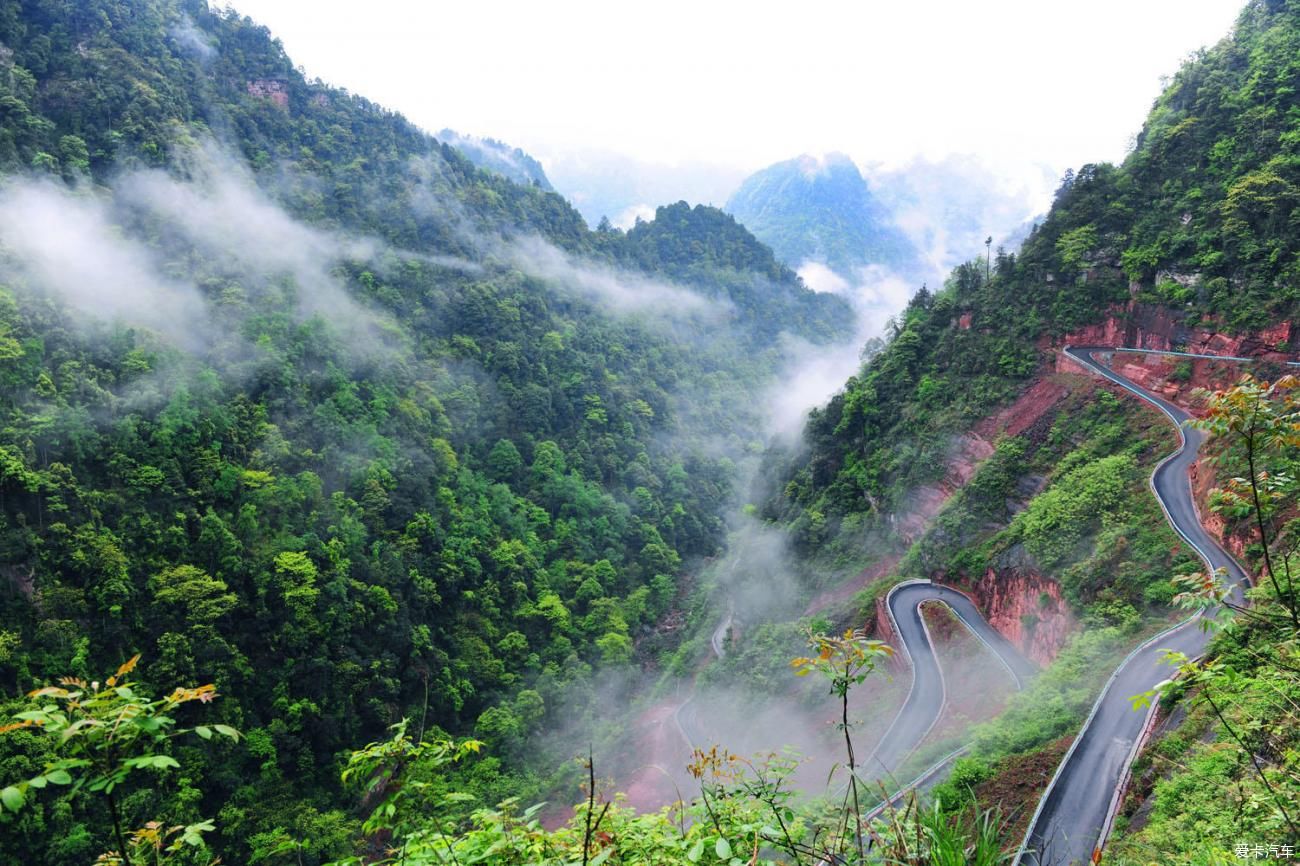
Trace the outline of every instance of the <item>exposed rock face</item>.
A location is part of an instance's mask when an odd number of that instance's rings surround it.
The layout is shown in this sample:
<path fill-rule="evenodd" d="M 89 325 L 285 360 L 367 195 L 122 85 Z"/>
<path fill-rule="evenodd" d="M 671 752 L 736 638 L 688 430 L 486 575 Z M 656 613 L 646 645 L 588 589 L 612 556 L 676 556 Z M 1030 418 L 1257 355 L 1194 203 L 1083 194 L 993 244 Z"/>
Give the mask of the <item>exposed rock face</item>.
<path fill-rule="evenodd" d="M 995 440 L 999 435 L 1018 436 L 1035 424 L 1072 391 L 1074 383 L 1060 377 L 1046 377 L 1035 380 L 1011 405 L 979 422 L 974 429 L 974 434 L 986 440 Z"/>
<path fill-rule="evenodd" d="M 1183 322 L 1181 316 L 1167 308 L 1132 301 L 1121 308 L 1116 308 L 1103 322 L 1088 326 L 1065 336 L 1057 345 L 1119 346 L 1163 351 L 1177 350 L 1200 354 L 1247 357 L 1284 361 L 1296 359 L 1293 344 L 1294 328 L 1291 322 L 1280 322 L 1255 334 L 1230 335 L 1202 328 L 1189 328 Z"/>
<path fill-rule="evenodd" d="M 906 672 L 910 673 L 910 665 L 906 660 L 905 655 L 888 613 L 886 605 L 886 597 L 882 595 L 876 599 L 875 622 L 874 632 L 878 638 L 897 650 L 884 665 L 891 673 L 896 674 Z"/>
<path fill-rule="evenodd" d="M 951 496 L 971 479 L 982 462 L 993 453 L 993 447 L 987 439 L 975 432 L 968 432 L 954 439 L 948 452 L 944 478 L 938 484 L 922 486 L 911 493 L 908 498 L 912 508 L 907 512 L 890 516 L 890 520 L 896 534 L 907 543 L 911 543 L 925 532 L 931 522 Z"/>
<path fill-rule="evenodd" d="M 990 569 L 974 586 L 973 598 L 990 624 L 1011 641 L 1028 657 L 1040 665 L 1046 665 L 1054 659 L 1078 624 L 1061 595 L 1060 586 L 1053 580 L 1033 572 L 1019 569 Z"/>
<path fill-rule="evenodd" d="M 1241 377 L 1242 369 L 1238 362 L 1203 359 L 1180 359 L 1164 356 L 1117 352 L 1110 357 L 1109 366 L 1142 387 L 1159 394 L 1192 413 L 1199 415 L 1203 409 L 1202 401 L 1195 393 L 1198 389 L 1221 390 L 1229 387 Z"/>
<path fill-rule="evenodd" d="M 37 601 L 34 578 L 35 566 L 25 563 L 14 562 L 0 566 L 0 577 L 13 589 L 20 593 L 29 601 Z"/>
<path fill-rule="evenodd" d="M 289 104 L 289 95 L 286 82 L 275 79 L 256 79 L 248 82 L 246 86 L 247 92 L 252 96 L 268 100 L 282 109 L 287 109 Z"/>
<path fill-rule="evenodd" d="M 991 568 L 967 593 L 989 623 L 1009 640 L 1026 656 L 1040 665 L 1046 665 L 1054 659 L 1078 625 L 1077 621 L 1062 597 L 1059 585 L 1052 579 L 1018 566 L 1009 566 L 1004 568 Z M 874 631 L 878 638 L 897 648 L 898 642 L 882 596 L 876 600 Z M 895 671 L 908 669 L 900 652 L 887 667 Z"/>
<path fill-rule="evenodd" d="M 1193 494 L 1203 526 L 1226 550 L 1244 566 L 1248 565 L 1249 561 L 1245 551 L 1251 540 L 1249 530 L 1245 529 L 1239 532 L 1230 532 L 1226 521 L 1221 515 L 1210 510 L 1208 503 L 1210 491 L 1219 485 L 1213 464 L 1203 455 L 1192 467 L 1192 478 Z"/>

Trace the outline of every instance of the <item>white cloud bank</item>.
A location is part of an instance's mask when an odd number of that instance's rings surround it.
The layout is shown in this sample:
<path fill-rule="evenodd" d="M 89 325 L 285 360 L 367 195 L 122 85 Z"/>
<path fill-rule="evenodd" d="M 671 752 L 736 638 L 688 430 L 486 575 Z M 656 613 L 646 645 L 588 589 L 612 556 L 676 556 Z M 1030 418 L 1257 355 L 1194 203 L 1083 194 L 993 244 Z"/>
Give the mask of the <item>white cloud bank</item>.
<path fill-rule="evenodd" d="M 194 285 L 164 276 L 153 251 L 139 241 L 123 235 L 102 198 L 88 192 L 77 193 L 49 180 L 17 179 L 0 190 L 0 245 L 19 274 L 34 288 L 53 295 L 79 311 L 99 319 L 143 326 L 163 335 L 182 348 L 195 350 L 207 345 L 208 319 L 202 296 Z"/>

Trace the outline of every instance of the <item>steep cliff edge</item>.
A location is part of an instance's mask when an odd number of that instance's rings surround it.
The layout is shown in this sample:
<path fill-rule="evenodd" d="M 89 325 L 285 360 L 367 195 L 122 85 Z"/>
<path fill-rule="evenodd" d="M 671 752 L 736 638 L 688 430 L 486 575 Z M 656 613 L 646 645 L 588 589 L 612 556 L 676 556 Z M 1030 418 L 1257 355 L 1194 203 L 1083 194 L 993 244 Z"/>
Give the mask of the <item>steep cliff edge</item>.
<path fill-rule="evenodd" d="M 1062 596 L 1060 585 L 1054 580 L 1032 570 L 1012 569 L 999 570 L 990 568 L 974 586 L 971 594 L 991 625 L 1015 644 L 1022 653 L 1042 666 L 1054 659 L 1078 625 L 1077 620 Z"/>
<path fill-rule="evenodd" d="M 1261 360 L 1282 361 L 1296 360 L 1296 329 L 1291 321 L 1280 321 L 1262 329 L 1241 333 L 1200 326 L 1188 326 L 1185 315 L 1167 307 L 1132 300 L 1122 307 L 1113 307 L 1102 321 L 1076 329 L 1056 340 L 1046 338 L 1040 344 L 1041 348 L 1058 348 L 1066 345 L 1087 346 L 1110 346 L 1161 351 L 1183 351 L 1194 354 L 1257 358 Z M 1078 369 L 1058 354 L 1057 370 L 1068 364 L 1070 373 Z"/>

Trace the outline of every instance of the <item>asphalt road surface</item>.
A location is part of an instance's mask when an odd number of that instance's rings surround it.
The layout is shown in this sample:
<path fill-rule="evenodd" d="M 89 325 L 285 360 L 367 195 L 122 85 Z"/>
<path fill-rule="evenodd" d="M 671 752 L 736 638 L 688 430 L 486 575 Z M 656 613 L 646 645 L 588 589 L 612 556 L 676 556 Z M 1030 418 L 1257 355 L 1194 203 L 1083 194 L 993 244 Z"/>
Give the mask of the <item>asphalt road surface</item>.
<path fill-rule="evenodd" d="M 1201 654 L 1209 639 L 1195 617 L 1142 644 L 1117 669 L 1103 691 L 1081 733 L 1059 767 L 1033 817 L 1016 863 L 1028 866 L 1063 866 L 1074 863 L 1089 863 L 1112 818 L 1121 786 L 1150 713 L 1133 709 L 1129 697 L 1146 691 L 1169 677 L 1173 670 L 1161 658 L 1163 649 L 1178 650 L 1193 658 Z M 1239 564 L 1202 528 L 1192 494 L 1189 472 L 1207 433 L 1184 426 L 1190 414 L 1165 400 L 1138 387 L 1096 360 L 1093 355 L 1114 350 L 1088 347 L 1068 347 L 1063 351 L 1081 364 L 1163 411 L 1177 426 L 1183 446 L 1155 469 L 1150 485 L 1175 531 L 1194 548 L 1210 569 L 1225 568 L 1237 602 L 1248 579 Z"/>
<path fill-rule="evenodd" d="M 1113 819 L 1119 793 L 1150 712 L 1133 710 L 1130 697 L 1150 689 L 1173 672 L 1162 659 L 1164 650 L 1175 650 L 1196 658 L 1210 640 L 1194 617 L 1146 641 L 1122 662 L 1105 686 L 1081 732 L 1060 765 L 1033 816 L 1014 866 L 1060 866 L 1089 862 Z M 944 603 L 999 659 L 1019 688 L 1037 669 L 985 620 L 968 597 L 955 590 L 926 581 L 909 581 L 892 588 L 886 603 L 899 644 L 914 669 L 910 692 L 885 734 L 859 772 L 865 782 L 879 781 L 897 789 L 896 771 L 933 728 L 946 705 L 946 689 L 931 639 L 921 615 L 922 604 Z M 1210 570 L 1225 568 L 1235 602 L 1240 603 L 1248 580 L 1241 566 L 1202 528 L 1193 498 L 1189 471 L 1208 434 L 1185 426 L 1191 415 L 1173 404 L 1142 389 L 1097 361 L 1093 355 L 1116 350 L 1096 347 L 1066 347 L 1065 354 L 1165 413 L 1176 427 L 1182 446 L 1155 469 L 1150 485 L 1174 530 L 1197 552 Z M 693 700 L 688 700 L 674 715 L 685 741 L 698 726 Z M 711 636 L 715 654 L 723 656 L 726 631 L 732 621 L 731 611 Z M 1228 360 L 1250 360 L 1179 353 L 1155 353 Z"/>
<path fill-rule="evenodd" d="M 925 738 L 939 718 L 946 702 L 946 687 L 931 639 L 921 614 L 921 606 L 927 603 L 941 603 L 950 608 L 969 630 L 990 649 L 1007 670 L 1019 689 L 1038 668 L 1021 654 L 1013 644 L 988 624 L 967 596 L 953 589 L 924 581 L 908 581 L 891 589 L 886 602 L 899 644 L 910 660 L 913 671 L 912 686 L 903 705 L 868 760 L 863 765 L 862 775 L 898 785 L 893 775 L 903 762 Z"/>

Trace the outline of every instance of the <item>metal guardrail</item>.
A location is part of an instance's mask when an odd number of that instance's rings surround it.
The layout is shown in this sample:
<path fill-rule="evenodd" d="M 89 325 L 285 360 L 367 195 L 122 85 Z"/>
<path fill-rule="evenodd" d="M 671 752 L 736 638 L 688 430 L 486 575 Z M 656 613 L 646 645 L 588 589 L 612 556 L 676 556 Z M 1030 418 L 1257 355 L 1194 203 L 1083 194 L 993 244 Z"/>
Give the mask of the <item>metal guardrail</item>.
<path fill-rule="evenodd" d="M 1143 642 L 1129 653 L 1111 674 L 1070 747 L 1061 761 L 1039 800 L 1012 865 L 1020 866 L 1022 859 L 1029 851 L 1029 844 L 1046 803 L 1121 672 L 1140 653 L 1172 634 L 1197 623 L 1204 613 L 1199 611 L 1191 617 L 1164 630 Z M 1208 554 L 1177 525 L 1155 485 L 1155 478 L 1164 466 L 1183 453 L 1187 446 L 1187 439 L 1183 431 L 1184 421 L 1175 416 L 1162 402 L 1130 382 L 1113 370 L 1105 370 L 1098 365 L 1075 354 L 1074 347 L 1066 345 L 1062 350 L 1064 354 L 1089 371 L 1117 384 L 1158 409 L 1173 422 L 1180 440 L 1179 447 L 1159 462 L 1148 479 L 1148 484 L 1170 526 L 1199 556 L 1207 568 L 1211 568 Z M 1107 840 L 1122 801 L 1123 793 L 1130 779 L 1131 766 L 1149 734 L 1155 710 L 1154 702 L 1144 723 L 1142 732 L 1135 740 L 1126 758 L 1122 775 L 1115 789 L 1094 850 L 1100 851 Z M 1256 362 L 1261 359 L 1118 347 L 1079 347 L 1089 351 L 1168 355 L 1198 359 L 1243 362 Z M 1200 515 L 1193 500 L 1193 510 L 1199 523 Z M 1283 362 L 1290 366 L 1300 366 L 1300 362 Z"/>

